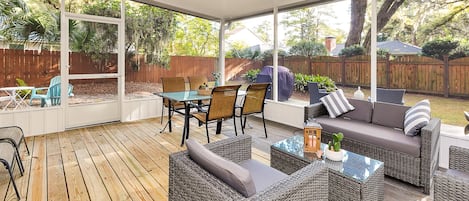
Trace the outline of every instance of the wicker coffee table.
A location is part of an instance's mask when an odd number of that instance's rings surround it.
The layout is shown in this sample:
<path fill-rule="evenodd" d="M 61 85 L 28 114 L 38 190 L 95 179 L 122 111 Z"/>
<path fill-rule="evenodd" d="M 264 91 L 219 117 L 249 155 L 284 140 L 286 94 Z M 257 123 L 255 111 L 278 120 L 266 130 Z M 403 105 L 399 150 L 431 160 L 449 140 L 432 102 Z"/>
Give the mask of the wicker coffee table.
<path fill-rule="evenodd" d="M 342 162 L 337 162 L 329 160 L 323 156 L 322 160 L 329 168 L 329 200 L 384 200 L 384 163 L 380 161 L 348 151 L 346 151 Z M 310 164 L 313 160 L 317 160 L 312 154 L 303 152 L 303 135 L 296 135 L 271 145 L 271 167 L 275 168 L 287 174 L 290 174 Z M 323 151 L 326 145 L 322 144 L 321 148 Z"/>

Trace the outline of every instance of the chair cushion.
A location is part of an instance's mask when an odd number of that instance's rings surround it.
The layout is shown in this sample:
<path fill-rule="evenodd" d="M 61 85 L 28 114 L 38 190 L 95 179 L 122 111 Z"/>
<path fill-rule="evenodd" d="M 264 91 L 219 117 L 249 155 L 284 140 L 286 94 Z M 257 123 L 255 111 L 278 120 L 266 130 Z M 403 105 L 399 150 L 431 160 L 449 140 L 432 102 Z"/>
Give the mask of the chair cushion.
<path fill-rule="evenodd" d="M 241 166 L 218 155 L 214 153 L 196 141 L 191 139 L 186 140 L 186 145 L 191 159 L 208 172 L 224 182 L 230 186 L 241 194 L 246 197 L 250 197 L 256 193 L 256 187 L 254 182 L 249 171 Z"/>
<path fill-rule="evenodd" d="M 260 192 L 264 190 L 268 187 L 288 177 L 288 175 L 275 169 L 271 167 L 261 163 L 255 160 L 246 160 L 241 162 L 240 161 L 239 165 L 247 169 L 251 174 L 257 192 Z"/>
<path fill-rule="evenodd" d="M 351 139 L 373 145 L 379 147 L 381 147 L 398 152 L 408 154 L 414 157 L 420 157 L 421 137 L 419 136 L 407 136 L 403 135 L 401 130 L 397 130 L 392 128 L 374 124 L 367 123 L 362 121 L 350 120 L 340 118 L 332 119 L 324 115 L 316 118 L 317 122 L 321 124 L 323 130 L 332 133 L 342 132 L 345 139 Z"/>
<path fill-rule="evenodd" d="M 338 116 L 347 112 L 355 109 L 348 101 L 345 97 L 343 91 L 340 89 L 327 95 L 319 99 L 323 103 L 327 110 L 331 118 L 335 118 Z"/>
<path fill-rule="evenodd" d="M 348 99 L 349 103 L 355 107 L 355 109 L 346 113 L 342 115 L 342 117 L 349 118 L 354 120 L 358 120 L 363 121 L 370 123 L 372 118 L 373 109 L 373 105 L 371 102 L 364 100 L 352 99 Z"/>
<path fill-rule="evenodd" d="M 413 136 L 419 134 L 421 129 L 429 123 L 431 114 L 430 103 L 428 99 L 426 99 L 417 103 L 413 106 L 405 113 L 404 128 L 404 134 L 406 135 Z"/>
<path fill-rule="evenodd" d="M 372 123 L 388 127 L 402 129 L 404 128 L 404 120 L 405 112 L 410 108 L 406 106 L 389 103 L 379 102 L 375 102 L 374 105 L 373 113 L 372 118 Z"/>

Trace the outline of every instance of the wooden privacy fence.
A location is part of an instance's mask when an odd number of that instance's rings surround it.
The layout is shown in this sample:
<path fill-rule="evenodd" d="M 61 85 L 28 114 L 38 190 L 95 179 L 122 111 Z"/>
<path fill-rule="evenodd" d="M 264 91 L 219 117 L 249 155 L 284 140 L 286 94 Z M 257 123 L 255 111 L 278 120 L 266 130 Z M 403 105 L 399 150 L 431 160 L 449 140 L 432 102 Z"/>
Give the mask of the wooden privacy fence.
<path fill-rule="evenodd" d="M 29 86 L 48 86 L 50 79 L 55 76 L 60 75 L 60 52 L 56 51 L 48 51 L 22 50 L 0 49 L 0 87 L 17 85 L 16 80 L 18 78 L 24 80 Z M 167 69 L 154 65 L 145 64 L 144 59 L 141 55 L 139 58 L 139 70 L 134 69 L 129 61 L 126 64 L 126 81 L 135 82 L 160 82 L 161 77 L 172 76 L 188 77 L 194 75 L 203 75 L 212 80 L 211 73 L 215 71 L 217 64 L 217 58 L 209 57 L 172 56 L 170 63 L 171 68 Z M 117 54 L 108 54 L 108 58 L 98 62 L 93 62 L 90 56 L 83 53 L 70 53 L 70 74 L 85 74 L 108 73 L 117 72 Z M 239 79 L 247 70 L 261 67 L 262 62 L 243 59 L 225 59 L 225 69 L 226 79 Z M 73 83 L 79 82 L 79 80 L 74 80 Z M 104 79 L 100 81 L 108 81 Z"/>
<path fill-rule="evenodd" d="M 378 59 L 377 64 L 377 83 L 378 87 L 389 88 L 404 88 L 408 91 L 422 93 L 449 96 L 469 97 L 469 57 L 461 58 L 453 60 L 440 60 L 423 56 L 402 56 L 394 59 Z M 279 57 L 278 64 L 287 67 L 295 73 L 312 74 L 317 74 L 329 77 L 334 80 L 337 84 L 347 86 L 370 86 L 370 56 L 342 57 L 336 57 L 322 56 L 309 59 L 305 57 L 295 57 Z M 272 65 L 272 59 L 266 59 L 263 65 Z"/>

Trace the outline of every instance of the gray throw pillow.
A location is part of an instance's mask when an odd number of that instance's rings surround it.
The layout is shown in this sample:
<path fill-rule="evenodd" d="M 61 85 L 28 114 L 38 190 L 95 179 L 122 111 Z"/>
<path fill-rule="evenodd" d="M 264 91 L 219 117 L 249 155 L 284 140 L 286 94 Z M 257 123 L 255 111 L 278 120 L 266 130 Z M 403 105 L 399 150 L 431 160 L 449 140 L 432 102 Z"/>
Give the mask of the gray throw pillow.
<path fill-rule="evenodd" d="M 431 116 L 431 112 L 429 99 L 425 99 L 417 103 L 408 110 L 405 115 L 404 126 L 404 134 L 410 136 L 414 136 L 418 134 L 419 134 L 420 130 L 429 123 Z"/>
<path fill-rule="evenodd" d="M 343 89 L 338 89 L 338 90 L 327 95 L 319 99 L 323 103 L 327 110 L 329 114 L 330 118 L 335 118 L 347 112 L 355 109 L 348 101 L 345 96 L 342 90 Z"/>
<path fill-rule="evenodd" d="M 224 182 L 230 186 L 241 194 L 246 197 L 250 197 L 256 193 L 256 188 L 250 173 L 248 170 L 235 163 L 224 158 L 214 153 L 196 141 L 189 138 L 186 142 L 187 149 L 192 160 L 208 172 Z"/>

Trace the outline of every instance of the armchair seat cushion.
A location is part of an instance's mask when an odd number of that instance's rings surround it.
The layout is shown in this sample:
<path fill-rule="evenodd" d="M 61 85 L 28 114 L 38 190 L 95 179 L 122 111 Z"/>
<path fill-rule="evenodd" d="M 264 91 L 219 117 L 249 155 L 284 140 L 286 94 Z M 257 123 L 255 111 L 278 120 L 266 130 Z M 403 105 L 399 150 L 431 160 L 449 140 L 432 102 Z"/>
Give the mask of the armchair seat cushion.
<path fill-rule="evenodd" d="M 189 138 L 186 143 L 189 154 L 192 160 L 196 162 L 200 166 L 208 172 L 214 175 L 240 193 L 246 197 L 250 197 L 256 193 L 256 189 L 253 180 L 249 171 L 241 166 L 218 155 L 214 153 L 196 141 Z"/>
<path fill-rule="evenodd" d="M 324 130 L 332 133 L 341 132 L 348 138 L 358 141 L 389 149 L 394 151 L 408 154 L 416 157 L 420 157 L 421 137 L 416 135 L 412 137 L 403 135 L 401 130 L 397 130 L 392 128 L 360 121 L 340 118 L 332 119 L 327 116 L 322 116 L 315 119 L 320 123 Z"/>
<path fill-rule="evenodd" d="M 250 159 L 251 160 L 246 160 L 239 163 L 239 165 L 243 167 L 249 171 L 252 177 L 255 187 L 258 192 L 262 191 L 268 187 L 279 182 L 280 181 L 287 178 L 289 176 L 288 175 L 278 170 L 254 160 Z"/>

